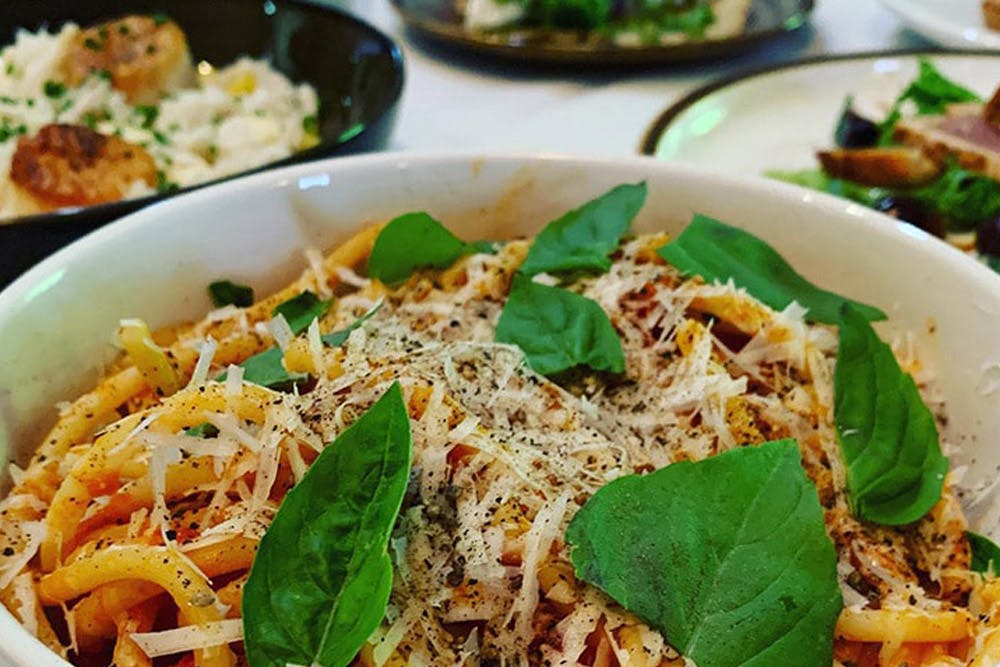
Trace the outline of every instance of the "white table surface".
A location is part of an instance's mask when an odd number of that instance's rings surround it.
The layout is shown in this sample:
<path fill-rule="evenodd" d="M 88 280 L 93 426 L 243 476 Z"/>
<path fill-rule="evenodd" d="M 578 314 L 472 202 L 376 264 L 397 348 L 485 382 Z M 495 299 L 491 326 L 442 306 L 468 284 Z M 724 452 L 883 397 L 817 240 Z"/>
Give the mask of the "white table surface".
<path fill-rule="evenodd" d="M 555 69 L 500 62 L 444 47 L 408 30 L 387 0 L 326 0 L 351 10 L 397 40 L 405 55 L 407 81 L 389 150 L 416 150 L 521 151 L 608 155 L 635 154 L 647 128 L 663 109 L 699 86 L 748 68 L 825 54 L 933 46 L 929 42 L 903 28 L 894 15 L 873 0 L 819 0 L 808 25 L 729 59 L 694 65 L 648 67 L 642 70 L 597 71 Z"/>

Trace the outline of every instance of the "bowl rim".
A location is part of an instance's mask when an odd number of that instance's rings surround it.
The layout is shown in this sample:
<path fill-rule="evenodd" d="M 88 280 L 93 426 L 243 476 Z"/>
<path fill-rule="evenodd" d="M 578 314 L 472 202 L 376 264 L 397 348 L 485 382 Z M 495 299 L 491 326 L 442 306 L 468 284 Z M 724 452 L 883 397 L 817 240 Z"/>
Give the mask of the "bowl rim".
<path fill-rule="evenodd" d="M 653 171 L 683 174 L 721 188 L 756 191 L 797 205 L 818 206 L 866 229 L 866 233 L 888 236 L 905 244 L 930 239 L 936 242 L 922 245 L 943 261 L 977 281 L 996 281 L 1000 289 L 1000 275 L 956 248 L 904 222 L 833 195 L 755 175 L 739 176 L 643 155 L 603 156 L 517 151 L 408 151 L 399 150 L 340 157 L 331 157 L 249 174 L 210 184 L 152 204 L 102 226 L 66 245 L 28 270 L 0 291 L 0 325 L 5 317 L 4 313 L 41 281 L 68 260 L 87 253 L 118 235 L 130 233 L 131 228 L 147 224 L 146 219 L 173 214 L 173 209 L 198 208 L 205 202 L 236 197 L 243 191 L 283 190 L 302 177 L 319 173 L 330 175 L 343 170 L 375 168 L 432 168 L 436 166 L 496 162 L 514 165 L 538 165 L 555 164 L 608 170 L 621 165 L 642 165 Z"/>
<path fill-rule="evenodd" d="M 844 222 L 869 234 L 881 235 L 899 242 L 902 252 L 908 252 L 918 244 L 949 269 L 963 274 L 965 280 L 993 285 L 1000 305 L 1000 275 L 944 242 L 907 224 L 834 196 L 759 177 L 740 177 L 643 156 L 595 157 L 542 153 L 445 151 L 441 152 L 385 152 L 310 162 L 242 177 L 200 189 L 142 209 L 104 226 L 64 247 L 25 273 L 0 292 L 0 332 L 16 313 L 19 305 L 55 271 L 68 261 L 82 258 L 119 236 L 132 234 L 164 216 L 199 208 L 209 202 L 235 198 L 245 191 L 280 191 L 294 187 L 300 178 L 320 173 L 333 176 L 342 171 L 381 169 L 389 173 L 405 168 L 425 170 L 447 166 L 471 166 L 492 162 L 514 166 L 575 166 L 608 172 L 623 166 L 640 166 L 661 174 L 682 174 L 714 187 L 730 187 L 739 192 L 757 192 L 770 199 L 808 208 L 818 207 L 842 218 Z M 21 626 L 4 606 L 0 612 L 0 661 L 9 660 L 11 667 L 34 666 L 72 667 Z"/>

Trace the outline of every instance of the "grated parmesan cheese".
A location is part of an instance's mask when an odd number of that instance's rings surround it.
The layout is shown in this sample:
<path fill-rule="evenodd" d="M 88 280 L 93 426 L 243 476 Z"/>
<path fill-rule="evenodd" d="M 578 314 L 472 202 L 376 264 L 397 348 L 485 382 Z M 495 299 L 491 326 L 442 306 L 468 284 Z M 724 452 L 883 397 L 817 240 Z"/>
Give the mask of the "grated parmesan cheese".
<path fill-rule="evenodd" d="M 130 637 L 148 657 L 152 658 L 242 641 L 243 637 L 242 619 L 228 619 L 199 625 L 190 625 L 163 631 L 142 633 L 131 633 Z"/>
<path fill-rule="evenodd" d="M 206 382 L 213 358 L 217 349 L 217 343 L 210 335 L 206 340 L 201 343 L 199 356 L 188 385 L 190 387 L 195 387 L 203 385 Z"/>

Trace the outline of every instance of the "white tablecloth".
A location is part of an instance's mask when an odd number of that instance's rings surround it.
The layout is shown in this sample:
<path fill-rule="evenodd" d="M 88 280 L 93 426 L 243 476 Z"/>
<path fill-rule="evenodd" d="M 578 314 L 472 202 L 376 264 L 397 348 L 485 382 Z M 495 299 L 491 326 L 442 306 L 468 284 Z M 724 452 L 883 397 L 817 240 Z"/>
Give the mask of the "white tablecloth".
<path fill-rule="evenodd" d="M 688 92 L 715 79 L 752 67 L 825 54 L 932 46 L 926 40 L 902 28 L 896 17 L 873 0 L 818 0 L 809 25 L 735 57 L 699 65 L 661 66 L 631 73 L 554 70 L 488 60 L 433 43 L 408 30 L 387 0 L 328 0 L 349 9 L 395 38 L 405 52 L 407 81 L 389 150 L 492 150 L 617 155 L 636 153 L 646 129 L 661 111 Z"/>

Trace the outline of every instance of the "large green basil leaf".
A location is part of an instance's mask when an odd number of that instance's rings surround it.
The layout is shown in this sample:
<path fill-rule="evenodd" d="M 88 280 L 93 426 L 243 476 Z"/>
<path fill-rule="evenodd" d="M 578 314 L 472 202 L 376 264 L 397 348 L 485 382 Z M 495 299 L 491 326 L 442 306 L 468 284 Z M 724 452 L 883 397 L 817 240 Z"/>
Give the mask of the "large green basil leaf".
<path fill-rule="evenodd" d="M 667 640 L 700 667 L 813 667 L 832 664 L 834 627 L 843 604 L 836 572 L 837 555 L 826 530 L 817 492 L 801 467 L 799 450 L 793 439 L 733 450 L 698 462 L 679 462 L 647 475 L 621 477 L 597 491 L 572 520 L 566 534 L 577 576 L 601 589 L 627 609 L 663 633 Z"/>
<path fill-rule="evenodd" d="M 292 331 L 296 335 L 307 329 L 314 319 L 322 317 L 329 310 L 332 300 L 321 300 L 316 294 L 307 290 L 275 307 L 272 312 L 272 316 L 282 315 L 289 325 Z"/>
<path fill-rule="evenodd" d="M 966 535 L 970 545 L 971 557 L 971 569 L 984 574 L 991 572 L 995 575 L 1000 573 L 1000 547 L 988 538 L 975 532 L 969 531 Z"/>
<path fill-rule="evenodd" d="M 624 371 L 624 357 L 618 335 L 607 315 L 596 302 L 564 289 L 535 283 L 524 275 L 516 274 L 510 294 L 499 319 L 494 338 L 499 342 L 516 344 L 523 351 L 530 366 L 539 374 L 550 375 L 582 365 L 596 370 L 620 373 Z"/>
<path fill-rule="evenodd" d="M 839 321 L 841 305 L 851 303 L 869 320 L 885 319 L 885 314 L 879 309 L 856 302 L 818 287 L 801 276 L 768 244 L 750 233 L 703 215 L 695 215 L 693 220 L 674 241 L 659 249 L 659 254 L 683 273 L 701 276 L 707 282 L 733 280 L 736 285 L 745 289 L 754 297 L 776 310 L 782 310 L 794 301 L 807 308 L 806 319 L 815 322 L 834 324 Z"/>
<path fill-rule="evenodd" d="M 609 256 L 616 248 L 644 203 L 647 195 L 647 187 L 644 182 L 632 185 L 620 185 L 595 199 L 551 222 L 536 236 L 520 269 L 522 273 L 531 276 L 540 273 L 555 273 L 571 271 L 607 271 L 611 264 Z"/>
<path fill-rule="evenodd" d="M 386 548 L 402 502 L 411 466 L 412 442 L 408 413 L 398 384 L 394 383 L 387 393 L 318 456 L 301 482 L 287 494 L 261 542 L 243 592 L 242 610 L 246 651 L 250 667 L 284 667 L 289 664 L 343 667 L 349 664 L 385 615 L 392 582 L 392 565 Z"/>
<path fill-rule="evenodd" d="M 399 283 L 421 268 L 448 268 L 462 255 L 483 252 L 493 252 L 491 245 L 483 242 L 465 243 L 454 235 L 441 223 L 425 212 L 415 212 L 402 215 L 392 220 L 383 228 L 376 239 L 368 260 L 368 276 L 388 284 Z"/>
<path fill-rule="evenodd" d="M 902 371 L 890 347 L 879 338 L 862 313 L 849 305 L 844 307 L 839 327 L 839 345 L 834 376 L 836 430 L 847 469 L 848 496 L 854 515 L 884 525 L 904 525 L 920 519 L 939 501 L 949 462 L 940 449 L 938 432 L 933 415 L 923 402 L 912 377 Z"/>

